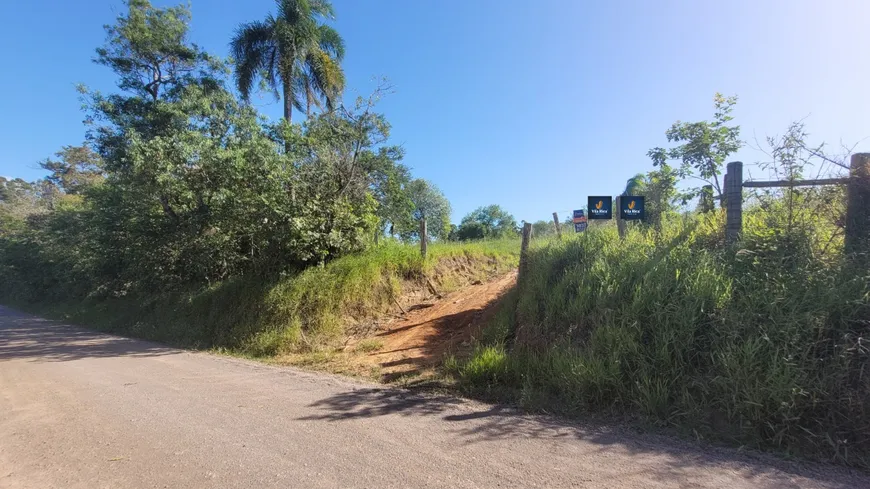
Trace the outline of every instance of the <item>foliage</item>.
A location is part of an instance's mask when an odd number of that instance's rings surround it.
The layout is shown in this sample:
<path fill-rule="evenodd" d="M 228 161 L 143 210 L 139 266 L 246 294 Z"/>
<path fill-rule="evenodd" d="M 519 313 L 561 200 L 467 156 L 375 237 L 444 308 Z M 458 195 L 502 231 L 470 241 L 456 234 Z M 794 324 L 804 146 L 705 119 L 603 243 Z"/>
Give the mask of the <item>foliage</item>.
<path fill-rule="evenodd" d="M 570 238 L 530 251 L 527 275 L 484 335 L 488 338 L 468 361 L 453 368 L 469 391 L 515 399 L 531 407 L 573 413 L 581 411 L 632 412 L 660 424 L 674 426 L 698 436 L 810 455 L 856 465 L 870 466 L 870 385 L 865 373 L 870 367 L 870 349 L 866 348 L 867 315 L 870 311 L 870 283 L 865 270 L 856 270 L 843 258 L 840 225 L 829 206 L 843 197 L 802 192 L 789 198 L 781 195 L 752 201 L 745 210 L 744 232 L 738 245 L 725 247 L 723 237 L 724 216 L 720 211 L 667 220 L 658 232 L 634 226 L 621 241 L 613 228 L 590 229 L 582 239 Z"/>
<path fill-rule="evenodd" d="M 406 186 L 405 191 L 412 205 L 412 211 L 409 218 L 399 224 L 395 230 L 403 239 L 408 240 L 418 239 L 419 229 L 419 223 L 424 217 L 427 221 L 427 233 L 431 238 L 440 239 L 447 239 L 450 232 L 450 217 L 452 210 L 449 202 L 437 186 L 431 182 L 423 179 L 415 179 Z"/>
<path fill-rule="evenodd" d="M 247 101 L 257 77 L 262 77 L 277 96 L 279 88 L 284 92 L 284 116 L 287 122 L 291 121 L 291 115 L 293 106 L 311 116 L 311 105 L 320 107 L 320 100 L 325 100 L 328 110 L 335 107 L 346 82 L 340 64 L 345 52 L 344 41 L 335 29 L 319 21 L 334 18 L 334 10 L 329 0 L 277 0 L 278 13 L 274 16 L 270 14 L 265 20 L 240 25 L 231 43 L 231 49 L 236 62 L 236 82 L 240 93 Z"/>
<path fill-rule="evenodd" d="M 674 217 L 675 213 L 674 201 L 677 196 L 677 174 L 666 162 L 656 169 L 645 174 L 638 174 L 627 181 L 622 195 L 638 195 L 645 196 L 646 215 L 645 222 L 659 229 L 666 217 Z"/>
<path fill-rule="evenodd" d="M 539 220 L 532 224 L 532 236 L 535 238 L 541 238 L 553 236 L 556 234 L 554 222 L 550 221 Z M 572 222 L 572 228 L 573 226 L 573 220 Z"/>
<path fill-rule="evenodd" d="M 106 25 L 107 38 L 106 45 L 97 49 L 96 63 L 107 66 L 119 76 L 118 85 L 120 89 L 157 101 L 162 88 L 183 85 L 209 58 L 198 47 L 187 42 L 188 28 L 191 17 L 189 9 L 184 6 L 170 7 L 163 9 L 154 8 L 148 0 L 127 0 L 128 13 L 118 17 L 115 25 Z"/>
<path fill-rule="evenodd" d="M 4 177 L 0 177 L 0 216 L 4 216 L 2 222 L 20 221 L 32 214 L 46 211 L 49 205 L 45 195 L 50 193 L 50 188 L 42 182 L 29 183 L 19 178 L 9 180 Z"/>
<path fill-rule="evenodd" d="M 148 290 L 183 290 L 243 277 L 272 277 L 296 272 L 364 249 L 384 223 L 403 221 L 412 209 L 406 186 L 412 180 L 400 147 L 388 145 L 390 125 L 374 108 L 385 88 L 351 106 L 312 116 L 304 125 L 268 124 L 252 106 L 240 102 L 227 87 L 227 66 L 188 41 L 190 13 L 186 7 L 154 8 L 145 0 L 131 0 L 114 25 L 106 26 L 106 44 L 97 50 L 96 63 L 109 67 L 117 75 L 118 93 L 105 94 L 80 88 L 87 115 L 88 142 L 80 147 L 65 147 L 55 159 L 41 163 L 50 175 L 40 182 L 2 181 L 0 187 L 0 264 L 4 272 L 2 287 L 18 300 L 38 298 L 49 288 L 58 300 L 132 296 Z"/>
<path fill-rule="evenodd" d="M 684 143 L 669 149 L 658 147 L 651 149 L 648 153 L 654 166 L 661 167 L 666 176 L 674 173 L 681 178 L 697 178 L 713 186 L 717 196 L 723 193 L 723 186 L 720 182 L 719 176 L 728 156 L 739 150 L 743 143 L 739 138 L 740 126 L 728 125 L 733 119 L 732 112 L 737 100 L 736 96 L 726 97 L 718 93 L 714 97 L 714 116 L 712 121 L 686 122 L 677 121 L 665 132 L 669 142 Z M 695 188 L 683 197 L 684 201 L 692 198 L 699 193 L 701 189 Z M 668 160 L 679 160 L 679 166 L 673 170 L 666 165 Z"/>
<path fill-rule="evenodd" d="M 39 163 L 41 167 L 49 173 L 45 180 L 54 186 L 58 191 L 68 195 L 81 195 L 88 189 L 103 182 L 105 175 L 102 168 L 102 161 L 99 155 L 86 145 L 80 146 L 65 146 L 56 155 L 60 160 L 47 159 Z"/>
<path fill-rule="evenodd" d="M 482 243 L 433 243 L 424 262 L 417 246 L 393 241 L 333 261 L 322 267 L 312 267 L 293 275 L 265 277 L 252 275 L 236 277 L 208 286 L 192 286 L 171 289 L 157 288 L 109 297 L 70 298 L 62 290 L 74 283 L 40 275 L 33 279 L 44 279 L 42 295 L 20 295 L 4 289 L 6 282 L 0 280 L 0 296 L 19 307 L 114 333 L 127 334 L 191 348 L 219 348 L 240 354 L 259 356 L 318 351 L 331 351 L 342 348 L 352 327 L 382 315 L 395 307 L 394 299 L 425 286 L 423 274 L 431 278 L 443 292 L 460 285 L 506 272 L 518 265 L 519 241 L 512 239 Z M 453 266 L 458 260 L 464 264 L 464 270 Z"/>
<path fill-rule="evenodd" d="M 518 226 L 514 217 L 498 205 L 489 205 L 474 210 L 463 218 L 457 232 L 458 239 L 463 241 L 481 239 L 497 239 L 516 234 Z"/>

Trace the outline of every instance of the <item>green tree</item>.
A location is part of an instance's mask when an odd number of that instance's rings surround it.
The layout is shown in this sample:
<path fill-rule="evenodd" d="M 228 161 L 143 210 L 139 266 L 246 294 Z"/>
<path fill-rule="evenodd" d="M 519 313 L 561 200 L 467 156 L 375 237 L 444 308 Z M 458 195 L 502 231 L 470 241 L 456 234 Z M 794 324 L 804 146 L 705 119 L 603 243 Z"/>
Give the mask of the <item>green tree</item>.
<path fill-rule="evenodd" d="M 647 174 L 637 174 L 628 180 L 622 194 L 626 196 L 644 196 L 646 204 L 646 222 L 659 227 L 666 216 L 674 211 L 674 202 L 678 194 L 676 186 L 677 178 L 675 170 L 669 165 L 665 163 Z"/>
<path fill-rule="evenodd" d="M 84 146 L 65 146 L 56 155 L 58 160 L 47 159 L 41 162 L 39 166 L 50 172 L 45 179 L 65 194 L 78 195 L 88 188 L 101 182 L 105 177 L 100 156 L 88 147 Z"/>
<path fill-rule="evenodd" d="M 537 238 L 550 236 L 555 234 L 555 226 L 553 221 L 538 220 L 532 224 L 532 235 Z"/>
<path fill-rule="evenodd" d="M 728 157 L 740 149 L 743 143 L 739 138 L 740 126 L 728 124 L 733 120 L 731 114 L 737 101 L 737 96 L 726 97 L 717 92 L 714 97 L 714 116 L 712 121 L 688 122 L 677 121 L 665 132 L 669 142 L 684 143 L 670 149 L 658 147 L 651 149 L 647 154 L 653 161 L 654 166 L 661 167 L 667 164 L 668 160 L 677 160 L 680 164 L 672 172 L 679 178 L 695 178 L 713 186 L 716 195 L 722 195 L 722 185 L 719 176 Z M 684 200 L 695 197 L 701 188 L 693 188 L 684 196 Z M 665 173 L 672 173 L 671 169 L 664 169 Z"/>
<path fill-rule="evenodd" d="M 461 241 L 479 240 L 487 237 L 487 229 L 479 222 L 470 221 L 470 222 L 461 223 L 456 232 L 457 239 Z"/>
<path fill-rule="evenodd" d="M 52 186 L 44 180 L 33 182 L 28 182 L 20 178 L 8 179 L 0 176 L 0 214 L 5 215 L 7 219 L 22 220 L 32 215 L 45 212 L 49 209 L 53 195 Z"/>
<path fill-rule="evenodd" d="M 437 239 L 448 239 L 450 231 L 450 217 L 452 210 L 450 203 L 437 186 L 427 180 L 421 179 L 415 179 L 409 183 L 406 189 L 407 195 L 412 204 L 411 220 L 406 222 L 399 230 L 399 235 L 404 239 L 417 239 L 419 232 L 419 223 L 424 217 L 427 221 L 427 231 L 430 237 Z"/>
<path fill-rule="evenodd" d="M 157 101 L 164 87 L 178 85 L 199 68 L 207 56 L 195 45 L 188 42 L 187 37 L 191 14 L 187 7 L 179 6 L 162 9 L 154 8 L 148 0 L 126 0 L 127 13 L 118 17 L 115 25 L 106 25 L 107 41 L 103 47 L 97 48 L 95 62 L 109 67 L 119 76 L 118 87 Z"/>
<path fill-rule="evenodd" d="M 293 107 L 310 115 L 311 105 L 320 106 L 320 100 L 325 100 L 327 108 L 333 108 L 344 89 L 345 79 L 340 64 L 345 52 L 343 38 L 331 27 L 320 22 L 322 18 L 334 18 L 334 10 L 329 0 L 277 0 L 277 16 L 270 15 L 263 21 L 257 21 L 241 25 L 231 41 L 231 50 L 237 64 L 235 70 L 237 87 L 244 99 L 248 98 L 258 77 L 262 77 L 277 96 L 279 89 L 283 92 L 284 119 L 291 122 Z"/>
<path fill-rule="evenodd" d="M 644 195 L 647 187 L 647 175 L 639 173 L 627 180 L 625 188 L 621 195 L 628 196 L 640 196 Z"/>
<path fill-rule="evenodd" d="M 372 171 L 400 157 L 392 148 L 381 146 L 389 129 L 383 118 L 367 109 L 360 113 L 351 110 L 317 119 L 305 131 L 297 125 L 279 133 L 293 151 L 280 155 L 276 150 L 275 131 L 264 129 L 254 108 L 240 103 L 225 87 L 225 67 L 186 41 L 189 13 L 183 8 L 154 9 L 144 1 L 130 2 L 129 11 L 108 29 L 107 43 L 98 53 L 112 53 L 110 66 L 119 76 L 122 93 L 110 95 L 90 94 L 90 136 L 104 163 L 107 183 L 91 196 L 97 240 L 107 259 L 106 269 L 131 283 L 209 282 L 249 271 L 275 272 L 307 266 L 362 247 L 376 221 Z M 148 60 L 161 58 L 149 49 L 192 53 L 184 70 L 166 78 L 157 92 L 149 90 L 150 77 L 130 75 L 134 69 L 150 74 Z"/>
<path fill-rule="evenodd" d="M 517 223 L 513 215 L 512 215 L 497 205 L 489 205 L 477 209 L 465 216 L 461 222 L 458 231 L 458 236 L 460 240 L 470 240 L 488 238 L 499 238 L 517 233 Z"/>

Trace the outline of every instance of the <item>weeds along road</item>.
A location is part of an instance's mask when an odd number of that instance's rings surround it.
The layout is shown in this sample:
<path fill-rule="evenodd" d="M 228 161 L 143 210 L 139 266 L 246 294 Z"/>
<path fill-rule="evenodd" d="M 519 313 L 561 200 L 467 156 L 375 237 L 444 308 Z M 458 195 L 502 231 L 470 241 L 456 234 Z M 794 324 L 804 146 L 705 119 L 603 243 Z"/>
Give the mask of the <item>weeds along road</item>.
<path fill-rule="evenodd" d="M 152 343 L 98 334 L 26 316 L 0 307 L 0 488 L 243 488 L 542 487 L 675 488 L 870 487 L 870 478 L 838 468 L 787 462 L 764 456 L 748 457 L 726 449 L 701 449 L 696 445 L 666 438 L 571 425 L 541 417 L 520 416 L 499 408 L 447 397 L 424 396 L 323 375 L 163 347 Z"/>

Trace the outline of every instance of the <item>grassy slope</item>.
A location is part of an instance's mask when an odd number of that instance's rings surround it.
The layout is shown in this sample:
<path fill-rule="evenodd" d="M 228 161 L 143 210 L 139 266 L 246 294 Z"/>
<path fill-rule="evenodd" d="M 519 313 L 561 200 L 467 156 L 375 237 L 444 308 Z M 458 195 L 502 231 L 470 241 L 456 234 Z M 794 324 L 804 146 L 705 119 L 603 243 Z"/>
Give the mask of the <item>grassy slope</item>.
<path fill-rule="evenodd" d="M 317 351 L 343 343 L 346 327 L 356 322 L 376 317 L 393 307 L 393 298 L 424 285 L 423 274 L 430 277 L 441 290 L 450 290 L 468 281 L 506 272 L 518 263 L 519 240 L 506 240 L 472 243 L 435 243 L 430 246 L 428 260 L 421 259 L 418 247 L 390 242 L 356 255 L 347 256 L 321 267 L 311 268 L 298 275 L 267 282 L 260 279 L 241 278 L 220 283 L 208 288 L 185 291 L 154 292 L 150 295 L 62 304 L 52 303 L 14 304 L 22 309 L 106 331 L 156 340 L 183 347 L 220 349 L 229 353 L 253 356 L 273 356 L 281 353 Z"/>
<path fill-rule="evenodd" d="M 468 391 L 518 401 L 527 406 L 570 413 L 596 411 L 637 415 L 659 424 L 679 427 L 692 435 L 805 454 L 863 466 L 870 466 L 870 351 L 867 347 L 868 283 L 832 253 L 825 254 L 811 237 L 782 238 L 750 214 L 747 218 L 744 241 L 736 250 L 722 247 L 719 218 L 673 226 L 661 236 L 634 229 L 623 242 L 610 227 L 594 230 L 585 236 L 532 250 L 529 270 L 490 327 L 487 338 L 468 362 L 447 362 Z"/>

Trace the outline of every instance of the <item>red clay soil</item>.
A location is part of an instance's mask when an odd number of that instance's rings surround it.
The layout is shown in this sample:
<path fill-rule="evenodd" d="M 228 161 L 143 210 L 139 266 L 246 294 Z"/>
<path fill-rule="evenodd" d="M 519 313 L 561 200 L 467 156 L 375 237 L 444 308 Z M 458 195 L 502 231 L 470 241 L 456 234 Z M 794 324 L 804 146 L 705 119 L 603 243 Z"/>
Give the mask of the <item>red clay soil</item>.
<path fill-rule="evenodd" d="M 410 307 L 402 319 L 396 319 L 383 325 L 375 337 L 383 342 L 382 348 L 365 356 L 365 362 L 380 365 L 385 378 L 394 378 L 404 375 L 421 372 L 441 362 L 445 354 L 466 346 L 468 341 L 480 332 L 480 328 L 494 313 L 494 306 L 500 297 L 515 285 L 517 273 L 515 271 L 483 284 L 469 286 L 435 301 Z"/>

